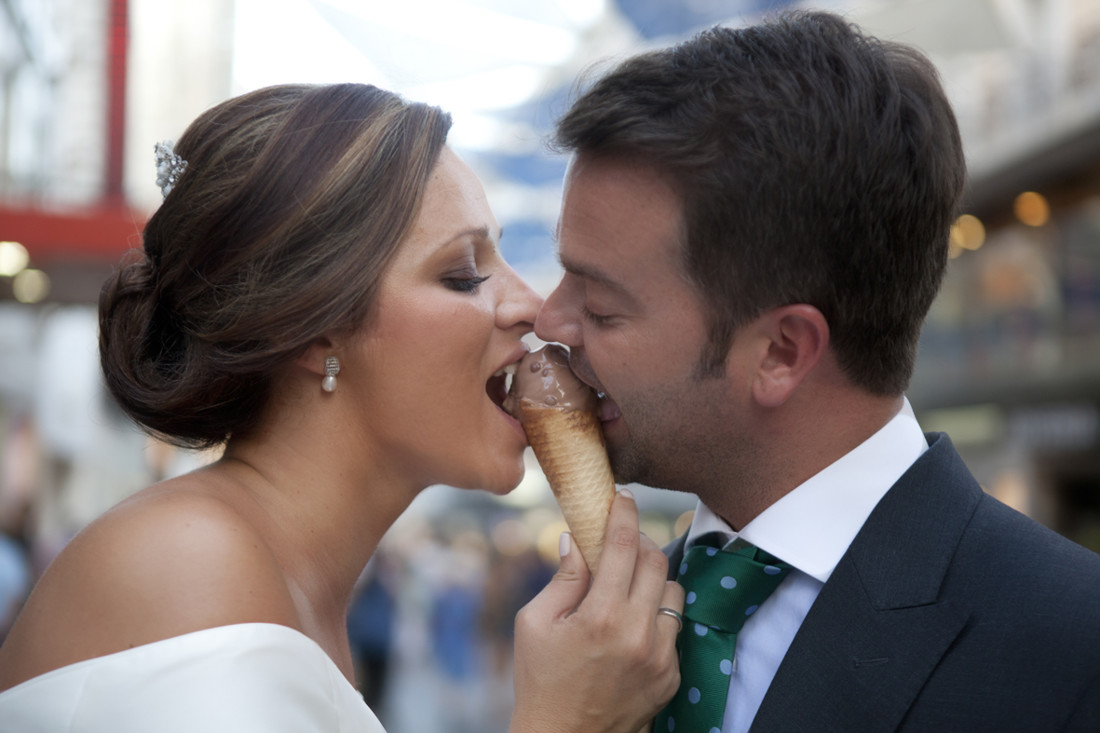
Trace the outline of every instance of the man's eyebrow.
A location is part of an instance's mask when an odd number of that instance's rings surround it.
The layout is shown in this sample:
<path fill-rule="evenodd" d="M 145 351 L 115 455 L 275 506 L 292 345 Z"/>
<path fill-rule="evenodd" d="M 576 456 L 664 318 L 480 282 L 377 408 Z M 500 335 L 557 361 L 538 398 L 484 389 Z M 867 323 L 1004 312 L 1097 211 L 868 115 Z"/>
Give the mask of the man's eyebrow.
<path fill-rule="evenodd" d="M 621 284 L 599 269 L 560 256 L 559 252 L 559 258 L 564 269 L 568 273 L 600 285 L 632 301 L 633 297 Z"/>

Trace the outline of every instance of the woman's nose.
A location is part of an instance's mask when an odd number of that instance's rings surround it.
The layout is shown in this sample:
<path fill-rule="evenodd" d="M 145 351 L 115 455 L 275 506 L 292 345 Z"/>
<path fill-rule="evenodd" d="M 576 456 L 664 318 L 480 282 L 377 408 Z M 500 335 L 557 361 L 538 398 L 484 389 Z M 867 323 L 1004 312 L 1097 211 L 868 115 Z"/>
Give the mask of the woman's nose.
<path fill-rule="evenodd" d="M 527 331 L 532 328 L 543 301 L 542 297 L 529 286 L 512 268 L 508 267 L 506 271 L 508 279 L 507 295 L 497 309 L 497 325 L 504 330 L 519 324 L 527 325 Z"/>

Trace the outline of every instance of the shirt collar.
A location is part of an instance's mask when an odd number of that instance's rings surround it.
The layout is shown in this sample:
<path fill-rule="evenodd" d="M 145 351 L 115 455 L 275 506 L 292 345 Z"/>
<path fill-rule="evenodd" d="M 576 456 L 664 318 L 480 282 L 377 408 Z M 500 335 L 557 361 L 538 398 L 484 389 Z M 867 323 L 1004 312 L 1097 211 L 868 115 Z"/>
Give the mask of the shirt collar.
<path fill-rule="evenodd" d="M 824 583 L 828 578 L 876 505 L 891 487 L 929 447 L 909 403 L 905 398 L 902 408 L 887 424 L 857 447 L 781 498 L 752 520 L 738 533 L 700 501 L 686 539 L 685 549 L 690 548 L 699 537 L 709 532 L 719 531 L 732 539 L 740 537 Z"/>

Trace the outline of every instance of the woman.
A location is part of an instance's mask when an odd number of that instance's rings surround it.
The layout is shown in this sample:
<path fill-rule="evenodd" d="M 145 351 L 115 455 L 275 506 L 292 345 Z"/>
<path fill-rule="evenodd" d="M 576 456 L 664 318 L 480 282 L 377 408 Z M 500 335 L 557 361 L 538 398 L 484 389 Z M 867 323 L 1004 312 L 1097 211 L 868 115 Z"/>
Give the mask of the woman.
<path fill-rule="evenodd" d="M 224 446 L 223 458 L 205 469 L 146 488 L 104 515 L 73 540 L 40 581 L 0 654 L 0 725 L 23 731 L 381 731 L 381 726 L 355 691 L 345 618 L 353 585 L 384 533 L 421 490 L 434 483 L 506 493 L 522 479 L 525 439 L 519 425 L 501 409 L 505 368 L 520 359 L 540 301 L 499 257 L 499 231 L 474 174 L 444 145 L 450 119 L 438 110 L 366 85 L 274 86 L 225 102 L 196 119 L 174 150 L 159 150 L 163 203 L 144 229 L 144 247 L 105 284 L 100 301 L 101 359 L 109 388 L 125 411 L 150 432 L 183 447 Z M 663 554 L 638 534 L 634 502 L 622 496 L 613 504 L 609 547 L 593 585 L 572 540 L 564 535 L 561 571 L 523 612 L 517 626 L 515 731 L 636 731 L 675 690 L 674 620 L 657 607 L 682 608 L 682 590 L 663 579 Z"/>

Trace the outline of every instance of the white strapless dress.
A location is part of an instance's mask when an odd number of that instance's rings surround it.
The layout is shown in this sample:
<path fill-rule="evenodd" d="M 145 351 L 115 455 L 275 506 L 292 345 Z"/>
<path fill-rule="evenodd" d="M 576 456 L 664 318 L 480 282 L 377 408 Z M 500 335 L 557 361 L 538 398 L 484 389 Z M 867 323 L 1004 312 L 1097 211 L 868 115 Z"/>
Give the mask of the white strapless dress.
<path fill-rule="evenodd" d="M 381 724 L 327 654 L 312 639 L 291 628 L 273 624 L 251 623 L 206 629 L 66 666 L 38 676 L 0 694 L 0 733 L 385 733 Z"/>

